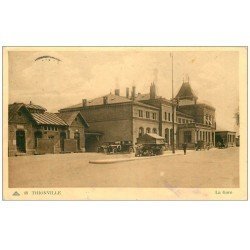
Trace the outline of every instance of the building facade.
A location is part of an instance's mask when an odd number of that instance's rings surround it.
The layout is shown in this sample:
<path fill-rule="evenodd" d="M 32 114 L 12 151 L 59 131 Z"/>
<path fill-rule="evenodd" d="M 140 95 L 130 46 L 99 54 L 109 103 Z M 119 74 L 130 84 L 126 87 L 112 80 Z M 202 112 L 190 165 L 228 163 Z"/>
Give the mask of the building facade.
<path fill-rule="evenodd" d="M 178 129 L 177 133 L 178 137 L 178 145 L 180 148 L 183 143 L 187 143 L 188 148 L 194 148 L 198 141 L 203 141 L 206 145 L 215 146 L 215 133 L 216 127 L 215 112 L 215 108 L 210 105 L 198 102 L 198 97 L 194 93 L 189 82 L 183 82 L 181 87 L 175 98 L 177 102 L 177 109 L 178 119 L 177 117 L 178 125 Z"/>
<path fill-rule="evenodd" d="M 104 142 L 127 141 L 131 141 L 135 144 L 137 138 L 145 133 L 159 133 L 159 108 L 136 101 L 135 98 L 120 97 L 118 89 L 115 94 L 111 94 L 88 101 L 85 99 L 79 104 L 60 110 L 59 113 L 80 111 L 87 121 L 89 125 L 89 127 L 86 132 L 86 151 L 96 151 L 97 147 Z"/>
<path fill-rule="evenodd" d="M 215 114 L 215 108 L 210 105 L 198 102 L 198 98 L 194 93 L 189 83 L 184 81 L 173 102 L 156 94 L 156 87 L 154 83 L 151 84 L 149 93 L 143 94 L 137 93 L 134 86 L 130 95 L 128 87 L 126 90 L 126 97 L 120 95 L 119 89 L 115 89 L 115 94 L 110 94 L 88 101 L 84 98 L 81 103 L 60 110 L 59 113 L 79 111 L 86 119 L 90 127 L 86 132 L 86 147 L 87 151 L 95 151 L 98 146 L 104 142 L 127 141 L 131 141 L 135 144 L 138 138 L 146 133 L 155 133 L 165 138 L 165 142 L 170 148 L 173 143 L 173 135 L 175 146 L 181 148 L 183 143 L 187 143 L 188 148 L 194 148 L 197 142 L 201 141 L 211 146 L 215 146 L 215 131 L 216 127 Z M 174 124 L 174 132 L 173 129 L 173 122 Z"/>
<path fill-rule="evenodd" d="M 46 109 L 38 105 L 19 103 L 9 104 L 8 131 L 9 131 L 8 138 L 8 152 L 9 156 L 28 154 L 42 154 L 51 153 L 74 152 L 81 151 L 85 144 L 79 144 L 83 147 L 77 147 L 78 143 L 77 138 L 72 138 L 70 135 L 71 130 L 76 127 L 80 131 L 80 135 L 84 134 L 84 128 L 89 126 L 79 114 L 70 115 L 75 119 L 79 119 L 79 124 L 75 120 L 68 124 L 69 119 L 62 119 L 57 114 L 46 112 Z M 80 136 L 82 142 L 86 141 Z"/>

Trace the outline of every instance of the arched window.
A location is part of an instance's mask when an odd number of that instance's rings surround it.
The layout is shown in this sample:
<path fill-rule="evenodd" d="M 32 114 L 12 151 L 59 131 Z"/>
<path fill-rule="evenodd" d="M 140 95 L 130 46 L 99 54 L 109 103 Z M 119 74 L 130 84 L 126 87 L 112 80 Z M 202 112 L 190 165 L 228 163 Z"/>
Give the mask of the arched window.
<path fill-rule="evenodd" d="M 165 139 L 166 143 L 169 143 L 169 130 L 167 127 L 165 130 Z"/>
<path fill-rule="evenodd" d="M 155 128 L 153 128 L 152 132 L 156 134 L 157 134 L 157 129 Z"/>
<path fill-rule="evenodd" d="M 144 128 L 142 127 L 140 127 L 139 130 L 139 137 L 143 136 L 144 132 Z"/>
<path fill-rule="evenodd" d="M 148 127 L 147 129 L 146 127 L 146 133 L 150 133 L 151 131 L 152 130 Z"/>

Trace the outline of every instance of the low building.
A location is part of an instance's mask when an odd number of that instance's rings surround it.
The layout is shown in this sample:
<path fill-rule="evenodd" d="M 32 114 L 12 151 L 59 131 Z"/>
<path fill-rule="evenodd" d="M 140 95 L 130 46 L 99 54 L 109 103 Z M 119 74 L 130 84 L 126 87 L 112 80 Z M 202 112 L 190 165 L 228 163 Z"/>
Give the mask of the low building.
<path fill-rule="evenodd" d="M 70 137 L 70 132 L 72 128 L 75 128 L 77 121 L 70 122 L 69 119 L 65 119 L 65 121 L 56 114 L 47 112 L 46 109 L 38 105 L 19 103 L 9 104 L 9 111 L 8 124 L 9 128 L 8 147 L 8 152 L 9 156 L 28 154 L 61 153 L 67 151 L 74 152 L 78 151 L 77 145 L 78 139 Z M 87 124 L 81 116 L 80 114 L 70 114 L 75 119 L 79 119 L 82 125 L 77 124 L 77 129 L 83 134 L 82 130 Z M 65 144 L 70 146 L 65 151 Z"/>
<path fill-rule="evenodd" d="M 66 122 L 68 126 L 68 130 L 62 133 L 60 137 L 62 141 L 61 143 L 61 147 L 62 151 L 69 152 L 77 152 L 75 151 L 81 152 L 85 152 L 85 129 L 89 128 L 89 125 L 85 119 L 79 111 L 75 111 L 71 112 L 57 113 L 57 117 L 58 115 L 62 120 Z M 72 143 L 72 139 L 76 140 L 76 148 L 74 143 Z"/>
<path fill-rule="evenodd" d="M 215 132 L 215 138 L 216 146 L 219 146 L 219 144 L 223 144 L 227 147 L 232 147 L 236 146 L 237 140 L 236 136 L 236 132 L 224 130 L 219 130 Z"/>

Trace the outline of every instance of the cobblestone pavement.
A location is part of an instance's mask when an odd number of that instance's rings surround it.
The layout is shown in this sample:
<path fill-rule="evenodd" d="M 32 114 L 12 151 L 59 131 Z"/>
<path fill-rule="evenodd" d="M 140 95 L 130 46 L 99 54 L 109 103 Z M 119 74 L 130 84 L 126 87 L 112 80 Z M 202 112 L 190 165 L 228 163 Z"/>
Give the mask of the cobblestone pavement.
<path fill-rule="evenodd" d="M 118 155 L 107 155 L 95 153 L 84 153 L 29 156 L 9 157 L 9 187 L 27 187 L 42 187 L 46 188 L 53 187 L 149 187 L 167 187 L 190 188 L 233 188 L 239 186 L 239 148 L 229 148 L 227 149 L 212 149 L 208 151 L 188 151 L 187 155 L 179 154 L 173 156 L 159 157 L 155 156 L 148 159 L 141 159 L 137 161 L 120 162 L 112 164 L 95 165 L 88 162 L 91 160 L 133 157 L 133 155 L 126 154 Z"/>

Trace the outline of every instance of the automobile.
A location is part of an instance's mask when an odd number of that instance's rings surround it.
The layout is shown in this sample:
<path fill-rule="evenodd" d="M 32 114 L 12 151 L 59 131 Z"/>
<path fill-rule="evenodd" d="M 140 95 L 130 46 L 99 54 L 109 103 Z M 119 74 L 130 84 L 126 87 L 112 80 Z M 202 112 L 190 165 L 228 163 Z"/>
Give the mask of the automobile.
<path fill-rule="evenodd" d="M 137 144 L 136 149 L 135 155 L 136 157 L 145 156 L 150 156 L 161 155 L 163 154 L 165 149 L 165 145 L 163 143 L 162 145 L 158 144 Z"/>
<path fill-rule="evenodd" d="M 97 148 L 97 152 L 100 153 L 106 153 L 108 150 L 108 148 L 110 144 L 110 142 L 104 142 L 103 144 L 98 146 Z"/>
<path fill-rule="evenodd" d="M 166 145 L 163 137 L 160 136 L 156 134 L 151 133 L 147 133 L 138 138 L 137 139 L 136 150 L 135 155 L 136 157 L 145 156 L 150 156 L 159 155 L 163 154 L 166 149 Z"/>
<path fill-rule="evenodd" d="M 203 150 L 205 149 L 205 145 L 204 141 L 200 140 L 196 142 L 198 143 L 195 144 L 195 147 L 196 151 L 204 149 Z"/>
<path fill-rule="evenodd" d="M 223 141 L 219 141 L 217 144 L 217 146 L 219 149 L 226 148 L 226 146 L 224 142 Z"/>
<path fill-rule="evenodd" d="M 132 141 L 117 141 L 115 142 L 105 142 L 97 148 L 97 152 L 100 152 L 108 154 L 123 153 L 130 153 L 134 152 L 134 149 Z"/>

